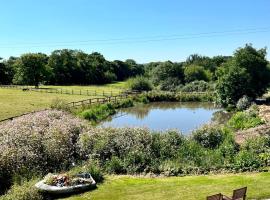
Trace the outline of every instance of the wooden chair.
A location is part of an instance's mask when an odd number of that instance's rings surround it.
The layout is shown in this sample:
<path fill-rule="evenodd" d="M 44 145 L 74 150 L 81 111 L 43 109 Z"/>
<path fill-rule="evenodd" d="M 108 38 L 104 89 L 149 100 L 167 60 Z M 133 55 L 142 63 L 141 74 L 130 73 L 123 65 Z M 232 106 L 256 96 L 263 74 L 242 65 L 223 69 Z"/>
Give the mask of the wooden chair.
<path fill-rule="evenodd" d="M 233 195 L 232 198 L 228 197 L 224 195 L 223 196 L 223 200 L 238 200 L 243 199 L 241 200 L 246 200 L 246 197 L 247 187 L 245 187 L 243 188 L 237 189 L 233 191 Z"/>
<path fill-rule="evenodd" d="M 205 199 L 210 200 L 222 200 L 222 194 L 220 193 L 218 194 L 216 194 L 211 196 L 207 196 L 207 198 Z"/>

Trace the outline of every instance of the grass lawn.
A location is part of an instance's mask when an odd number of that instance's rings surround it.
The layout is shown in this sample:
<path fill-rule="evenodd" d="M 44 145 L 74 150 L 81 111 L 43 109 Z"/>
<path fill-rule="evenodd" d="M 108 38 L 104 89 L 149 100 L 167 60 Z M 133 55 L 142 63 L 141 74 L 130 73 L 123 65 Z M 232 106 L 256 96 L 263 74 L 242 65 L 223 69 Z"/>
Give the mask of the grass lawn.
<path fill-rule="evenodd" d="M 53 99 L 57 98 L 64 99 L 68 102 L 81 100 L 86 99 L 93 98 L 96 96 L 78 95 L 59 94 L 51 93 L 47 93 L 31 91 L 23 91 L 19 89 L 6 89 L 0 88 L 0 120 L 19 115 L 24 113 L 48 108 Z M 118 92 L 122 90 L 122 88 L 126 88 L 126 82 L 116 82 L 116 83 L 97 86 L 96 85 L 90 86 L 41 86 L 48 88 L 60 88 L 70 90 L 74 89 L 74 93 L 78 93 L 79 90 L 86 91 L 86 90 L 99 91 L 97 92 L 104 91 L 111 91 Z M 85 95 L 86 93 L 81 92 Z"/>
<path fill-rule="evenodd" d="M 111 176 L 107 177 L 104 183 L 98 186 L 96 190 L 79 195 L 66 198 L 64 200 L 132 200 L 162 200 L 166 199 L 173 200 L 205 200 L 207 195 L 215 194 L 220 192 L 229 196 L 231 196 L 233 190 L 244 186 L 248 186 L 247 199 L 263 199 L 270 198 L 270 172 L 264 173 L 233 174 L 221 175 L 196 176 L 161 178 L 137 178 L 125 176 Z"/>
<path fill-rule="evenodd" d="M 89 98 L 91 98 L 90 96 L 70 95 L 53 94 L 49 93 L 43 93 L 27 91 L 23 92 L 22 90 L 12 89 L 1 89 L 0 87 L 0 120 L 3 119 L 19 115 L 24 113 L 47 108 L 49 106 L 53 99 L 58 98 L 64 99 L 69 102 L 72 101 L 77 101 Z"/>
<path fill-rule="evenodd" d="M 41 86 L 41 88 L 46 88 L 61 89 L 74 90 L 75 93 L 78 93 L 79 90 L 86 91 L 86 90 L 93 91 L 97 91 L 101 92 L 103 91 L 107 92 L 111 92 L 111 91 L 116 93 L 125 89 L 127 89 L 127 82 L 115 82 L 115 83 L 100 85 L 95 85 L 81 86 L 77 85 L 69 86 L 53 86 L 49 85 Z"/>

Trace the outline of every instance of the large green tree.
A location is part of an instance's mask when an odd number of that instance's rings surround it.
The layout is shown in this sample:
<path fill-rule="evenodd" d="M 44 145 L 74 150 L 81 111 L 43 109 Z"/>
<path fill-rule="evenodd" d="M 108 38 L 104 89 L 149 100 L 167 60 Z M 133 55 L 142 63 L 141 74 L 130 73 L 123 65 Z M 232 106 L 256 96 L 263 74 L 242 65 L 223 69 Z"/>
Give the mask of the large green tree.
<path fill-rule="evenodd" d="M 266 59 L 266 48 L 257 50 L 251 46 L 253 45 L 247 45 L 243 48 L 239 48 L 234 54 L 233 58 L 226 63 L 218 70 L 217 75 L 218 76 L 217 87 L 218 100 L 225 106 L 230 104 L 235 105 L 240 98 L 244 95 L 246 95 L 254 99 L 257 97 L 262 95 L 266 90 L 270 82 L 270 74 L 269 69 L 267 66 L 268 62 Z"/>
<path fill-rule="evenodd" d="M 15 74 L 14 78 L 14 82 L 18 84 L 25 84 L 34 85 L 36 88 L 43 81 L 45 81 L 47 76 L 49 72 L 49 70 L 46 65 L 47 63 L 47 59 L 48 59 L 46 54 L 38 53 L 30 53 L 26 54 L 23 54 L 19 59 L 18 58 L 14 64 L 16 73 Z"/>
<path fill-rule="evenodd" d="M 14 71 L 12 66 L 7 63 L 7 61 L 4 61 L 1 57 L 0 59 L 0 84 L 11 84 L 12 82 Z"/>

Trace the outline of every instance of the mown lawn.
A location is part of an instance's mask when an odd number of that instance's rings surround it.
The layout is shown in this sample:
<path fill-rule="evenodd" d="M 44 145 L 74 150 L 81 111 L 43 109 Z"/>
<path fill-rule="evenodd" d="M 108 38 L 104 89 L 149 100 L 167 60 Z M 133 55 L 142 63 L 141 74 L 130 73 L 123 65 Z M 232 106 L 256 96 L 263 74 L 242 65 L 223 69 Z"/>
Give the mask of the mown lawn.
<path fill-rule="evenodd" d="M 27 91 L 23 92 L 25 91 L 14 89 L 2 89 L 1 87 L 0 92 L 0 120 L 19 115 L 28 112 L 44 109 L 50 106 L 51 103 L 53 99 L 57 98 L 64 99 L 68 102 L 73 101 L 77 101 L 89 98 L 91 98 L 87 96 L 73 95 L 65 95 L 57 94 L 43 93 Z"/>
<path fill-rule="evenodd" d="M 67 102 L 83 100 L 84 99 L 94 98 L 95 96 L 91 94 L 91 96 L 86 95 L 79 95 L 47 93 L 31 91 L 23 91 L 20 89 L 6 89 L 0 88 L 0 120 L 15 116 L 20 115 L 24 113 L 43 109 L 47 108 L 51 104 L 52 100 L 56 98 L 65 99 Z M 108 91 L 118 92 L 122 90 L 126 86 L 126 82 L 115 82 L 117 83 L 103 85 L 99 86 L 94 85 L 92 86 L 41 86 L 48 88 L 57 88 L 61 89 L 74 90 L 74 93 L 78 94 L 78 91 L 81 90 L 85 91 L 87 90 L 96 91 L 100 94 L 100 91 L 105 91 L 110 92 Z M 85 93 L 81 92 L 83 94 L 87 94 Z"/>
<path fill-rule="evenodd" d="M 264 173 L 257 173 L 220 175 L 200 176 L 175 177 L 165 178 L 139 178 L 124 176 L 113 176 L 107 177 L 104 183 L 98 186 L 96 190 L 79 195 L 70 197 L 64 200 L 134 200 L 166 200 L 164 199 L 173 200 L 205 200 L 207 195 L 215 194 L 220 192 L 224 194 L 231 195 L 233 189 L 239 188 L 244 186 L 248 186 L 248 194 L 247 192 L 248 199 L 263 199 L 270 198 L 270 172 Z"/>

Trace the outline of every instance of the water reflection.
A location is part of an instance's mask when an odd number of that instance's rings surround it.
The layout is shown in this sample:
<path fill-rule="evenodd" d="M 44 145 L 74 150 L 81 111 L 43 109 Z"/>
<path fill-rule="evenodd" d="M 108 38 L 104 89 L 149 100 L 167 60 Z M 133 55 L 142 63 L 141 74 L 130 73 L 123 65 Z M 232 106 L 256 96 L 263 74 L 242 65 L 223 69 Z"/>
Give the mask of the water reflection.
<path fill-rule="evenodd" d="M 211 122 L 211 119 L 215 121 L 217 120 L 226 119 L 222 115 L 223 111 L 212 103 L 196 102 L 190 102 L 186 103 L 182 102 L 156 102 L 154 103 L 144 104 L 130 108 L 120 109 L 117 114 L 107 119 L 99 125 L 107 127 L 109 126 L 116 127 L 123 127 L 127 126 L 132 127 L 136 127 L 138 126 L 151 128 L 149 129 L 160 131 L 170 129 L 178 129 L 185 134 L 189 133 L 193 130 L 203 125 L 203 124 Z"/>

